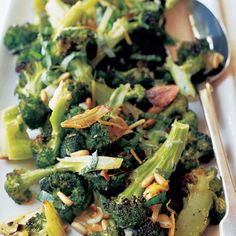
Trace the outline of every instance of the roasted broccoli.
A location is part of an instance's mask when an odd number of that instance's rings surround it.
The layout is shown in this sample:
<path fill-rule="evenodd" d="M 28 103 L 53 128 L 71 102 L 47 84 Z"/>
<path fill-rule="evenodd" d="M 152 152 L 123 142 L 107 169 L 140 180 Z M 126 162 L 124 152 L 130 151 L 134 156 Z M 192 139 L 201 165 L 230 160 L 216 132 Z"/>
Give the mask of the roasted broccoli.
<path fill-rule="evenodd" d="M 98 76 L 100 76 L 105 79 L 106 83 L 111 87 L 117 87 L 121 84 L 124 84 L 129 83 L 133 86 L 136 84 L 142 84 L 140 85 L 147 87 L 151 85 L 154 79 L 154 73 L 149 70 L 148 68 L 142 67 L 140 68 L 133 68 L 129 70 L 124 72 L 122 71 L 113 70 L 106 72 L 98 71 Z"/>
<path fill-rule="evenodd" d="M 94 58 L 96 55 L 97 49 L 97 45 L 95 37 L 95 32 L 90 29 L 85 29 L 77 27 L 71 27 L 63 30 L 57 38 L 56 47 L 58 51 L 56 52 L 58 53 L 64 57 L 68 55 L 73 52 L 80 52 L 85 54 L 90 60 Z"/>
<path fill-rule="evenodd" d="M 63 140 L 60 147 L 60 157 L 62 157 L 69 156 L 71 152 L 72 153 L 79 150 L 86 149 L 91 150 L 89 151 L 93 152 L 97 150 L 100 154 L 106 151 L 110 146 L 112 142 L 112 141 L 109 136 L 108 131 L 106 127 L 98 123 L 96 123 L 85 129 L 75 130 L 68 130 L 68 133 Z"/>
<path fill-rule="evenodd" d="M 224 198 L 220 197 L 214 196 L 214 200 L 213 207 L 210 212 L 210 224 L 215 224 L 213 225 L 219 224 L 224 217 L 226 213 L 226 204 Z"/>
<path fill-rule="evenodd" d="M 107 201 L 104 205 L 104 207 L 111 217 L 116 223 L 118 225 L 122 228 L 126 228 L 134 226 L 137 226 L 142 224 L 144 219 L 151 216 L 151 213 L 150 209 L 145 206 L 145 198 L 141 197 L 135 197 L 135 196 L 128 199 L 129 198 L 122 198 L 122 199 L 118 204 L 117 202 L 113 200 Z"/>
<path fill-rule="evenodd" d="M 102 175 L 101 177 L 101 172 L 92 172 L 86 174 L 85 177 L 88 181 L 94 190 L 99 192 L 99 193 L 109 197 L 110 196 L 115 196 L 124 190 L 126 186 L 125 180 L 126 174 L 122 174 L 111 176 L 109 180 L 106 180 Z"/>
<path fill-rule="evenodd" d="M 202 167 L 203 168 L 194 169 L 188 174 L 183 178 L 183 185 L 188 195 L 184 199 L 184 205 L 182 210 L 178 216 L 176 224 L 176 235 L 179 236 L 179 235 L 183 236 L 188 235 L 200 235 L 206 228 L 210 221 L 210 217 L 209 212 L 213 208 L 214 200 L 215 193 L 210 189 L 211 181 L 214 181 L 217 177 L 216 178 L 217 173 L 216 169 L 209 169 Z M 223 217 L 224 213 L 224 206 L 223 201 L 219 200 L 219 208 L 215 207 L 215 211 L 219 210 L 217 217 L 219 216 Z"/>
<path fill-rule="evenodd" d="M 209 47 L 209 43 L 204 39 L 200 39 L 202 40 L 198 40 L 195 42 L 183 42 L 178 50 L 178 64 L 182 65 L 183 64 L 187 61 L 188 58 L 193 58 L 198 56 L 199 54 L 208 52 L 210 50 Z"/>
<path fill-rule="evenodd" d="M 60 162 L 53 166 L 47 168 L 41 169 L 37 169 L 32 171 L 21 169 L 15 169 L 14 171 L 7 174 L 7 178 L 4 185 L 5 189 L 8 194 L 16 203 L 20 204 L 26 202 L 30 200 L 32 196 L 30 189 L 34 184 L 38 183 L 41 179 L 50 175 L 57 172 L 61 172 L 70 171 L 76 173 L 84 174 L 92 171 L 105 169 L 109 170 L 110 169 L 118 169 L 122 164 L 122 158 L 114 158 L 103 156 L 92 155 L 88 157 L 82 158 L 83 157 L 77 158 L 78 157 L 72 158 L 72 157 L 65 159 L 61 159 Z M 95 163 L 97 165 L 91 165 Z"/>
<path fill-rule="evenodd" d="M 183 152 L 179 165 L 179 170 L 185 171 L 185 172 L 197 167 L 202 163 L 206 163 L 210 161 L 214 156 L 213 148 L 212 144 L 211 139 L 209 136 L 198 131 L 193 129 L 192 128 L 189 134 L 187 146 Z"/>
<path fill-rule="evenodd" d="M 45 122 L 47 118 L 48 112 L 47 106 L 41 101 L 40 97 L 31 95 L 20 100 L 19 107 L 23 119 L 26 125 L 31 129 L 35 129 L 41 127 Z"/>
<path fill-rule="evenodd" d="M 159 223 L 155 222 L 153 222 L 150 220 L 143 221 L 142 219 L 142 222 L 140 226 L 133 229 L 133 231 L 132 236 L 154 236 L 161 235 L 161 232 L 162 234 L 164 230 L 160 227 Z"/>
<path fill-rule="evenodd" d="M 66 135 L 61 144 L 60 149 L 60 157 L 63 158 L 69 156 L 70 156 L 70 154 L 79 150 L 82 150 L 86 148 L 85 140 L 83 134 L 82 136 L 81 132 L 76 132 L 78 133 L 70 133 Z"/>
<path fill-rule="evenodd" d="M 19 52 L 30 46 L 33 41 L 37 39 L 38 33 L 38 27 L 35 25 L 28 23 L 25 24 L 21 26 L 18 25 L 9 27 L 4 37 L 4 43 L 9 50 L 14 54 L 21 53 Z"/>
<path fill-rule="evenodd" d="M 93 193 L 91 189 L 85 179 L 77 174 L 69 172 L 63 172 L 59 173 L 54 173 L 47 177 L 44 177 L 40 182 L 40 190 L 46 192 L 52 195 L 53 199 L 53 203 L 63 221 L 71 223 L 75 216 L 75 213 L 79 210 L 83 210 L 87 208 L 91 202 L 93 197 Z M 71 206 L 67 206 L 61 201 L 57 195 L 58 192 L 61 192 L 67 196 L 73 203 Z"/>
<path fill-rule="evenodd" d="M 35 212 L 22 215 L 17 218 L 12 220 L 12 221 L 4 223 L 0 225 L 0 232 L 4 235 L 18 234 L 29 235 L 45 235 L 50 236 L 54 235 L 61 236 L 66 236 L 66 234 L 63 228 L 63 226 L 59 217 L 54 207 L 50 202 L 46 201 L 43 203 L 43 207 Z"/>
<path fill-rule="evenodd" d="M 144 191 L 144 188 L 141 183 L 147 178 L 154 174 L 154 173 L 158 172 L 165 178 L 169 178 L 172 172 L 174 171 L 183 151 L 187 141 L 188 133 L 189 126 L 179 123 L 176 121 L 173 125 L 172 129 L 167 139 L 163 145 L 155 152 L 155 154 L 146 161 L 143 164 L 133 171 L 130 177 L 131 182 L 128 186 L 123 192 L 119 194 L 117 198 L 108 202 L 107 207 L 109 214 L 112 216 L 113 220 L 124 227 L 128 227 L 134 225 L 140 225 L 145 215 L 146 218 L 148 213 L 144 203 L 144 199 L 142 195 Z"/>
<path fill-rule="evenodd" d="M 50 121 L 52 129 L 51 139 L 45 141 L 42 135 L 38 136 L 34 141 L 32 145 L 33 154 L 36 161 L 36 165 L 41 168 L 47 167 L 52 165 L 56 163 L 56 158 L 59 153 L 60 146 L 63 136 L 63 131 L 61 125 L 61 123 L 63 120 L 71 99 L 71 93 L 68 89 L 68 86 L 66 82 L 59 84 L 58 90 L 50 101 L 49 104 L 50 108 L 53 110 L 50 117 Z"/>
<path fill-rule="evenodd" d="M 197 95 L 193 84 L 191 80 L 192 76 L 197 73 L 203 70 L 204 71 L 209 72 L 213 70 L 218 68 L 224 59 L 222 55 L 216 52 L 207 50 L 207 42 L 203 41 L 198 41 L 196 42 L 188 43 L 184 43 L 179 52 L 180 62 L 179 60 L 180 65 L 174 63 L 171 58 L 167 58 L 167 66 L 175 82 L 178 86 L 180 88 L 180 92 L 186 96 L 193 98 Z M 201 82 L 200 80 L 196 82 Z"/>

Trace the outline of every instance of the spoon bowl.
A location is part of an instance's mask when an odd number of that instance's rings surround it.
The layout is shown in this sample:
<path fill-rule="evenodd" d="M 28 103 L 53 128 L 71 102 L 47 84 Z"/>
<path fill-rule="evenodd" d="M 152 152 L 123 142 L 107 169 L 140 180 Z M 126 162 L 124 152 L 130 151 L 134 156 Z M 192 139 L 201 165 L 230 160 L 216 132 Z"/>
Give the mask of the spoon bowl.
<path fill-rule="evenodd" d="M 191 25 L 193 34 L 196 39 L 205 39 L 208 41 L 210 49 L 219 53 L 224 56 L 224 60 L 222 63 L 222 67 L 218 70 L 215 71 L 215 73 L 210 75 L 208 79 L 214 80 L 220 77 L 225 70 L 228 66 L 230 62 L 230 50 L 226 32 L 223 22 L 214 14 L 214 12 L 204 5 L 201 1 L 195 0 L 188 0 L 187 4 L 189 11 L 189 21 Z"/>

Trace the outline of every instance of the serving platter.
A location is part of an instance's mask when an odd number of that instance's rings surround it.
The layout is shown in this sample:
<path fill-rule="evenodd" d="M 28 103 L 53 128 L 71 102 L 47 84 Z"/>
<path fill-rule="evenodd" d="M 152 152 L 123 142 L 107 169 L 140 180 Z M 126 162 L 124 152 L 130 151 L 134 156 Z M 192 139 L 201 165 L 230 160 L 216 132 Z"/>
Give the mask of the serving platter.
<path fill-rule="evenodd" d="M 0 35 L 0 110 L 6 107 L 17 103 L 17 99 L 14 95 L 14 89 L 17 81 L 17 77 L 14 71 L 14 65 L 12 56 L 8 53 L 3 44 L 3 35 L 8 26 L 14 24 L 20 24 L 29 21 L 33 21 L 33 1 L 23 0 L 10 0 L 7 17 L 1 30 Z M 234 176 L 236 176 L 236 129 L 234 123 L 236 119 L 236 91 L 235 80 L 229 67 L 229 70 L 217 81 L 213 84 L 214 92 L 214 100 L 216 105 L 218 118 L 224 145 L 229 158 Z M 36 201 L 21 206 L 14 203 L 8 196 L 4 190 L 5 175 L 13 169 L 17 167 L 28 168 L 34 168 L 32 161 L 20 162 L 8 162 L 2 159 L 0 162 L 0 222 L 23 213 L 37 208 L 41 204 Z M 183 10 L 180 4 L 169 16 L 170 18 L 168 28 L 181 31 L 182 39 L 186 39 L 189 35 L 185 29 L 187 28 L 186 21 L 186 14 L 179 14 L 179 11 Z M 207 132 L 206 122 L 205 121 L 203 112 L 200 103 L 198 101 L 190 103 L 190 107 L 198 114 L 200 130 Z M 220 18 L 220 9 L 216 0 L 207 0 L 203 2 L 214 8 L 215 11 Z M 220 234 L 217 226 L 209 227 L 205 235 L 212 236 L 216 236 Z M 183 18 L 183 24 L 180 26 L 175 26 L 173 20 L 171 20 L 171 16 L 177 15 Z"/>

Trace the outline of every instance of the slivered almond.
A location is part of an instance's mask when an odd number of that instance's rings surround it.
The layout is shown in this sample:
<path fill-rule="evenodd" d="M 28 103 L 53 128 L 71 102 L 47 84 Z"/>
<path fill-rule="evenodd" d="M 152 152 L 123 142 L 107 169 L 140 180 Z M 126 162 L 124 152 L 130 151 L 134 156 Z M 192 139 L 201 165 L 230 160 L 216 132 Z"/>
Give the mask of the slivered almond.
<path fill-rule="evenodd" d="M 44 90 L 43 89 L 40 93 L 40 97 L 42 102 L 44 103 L 48 103 L 49 99 L 47 92 Z"/>
<path fill-rule="evenodd" d="M 61 76 L 60 76 L 58 80 L 60 81 L 64 81 L 70 78 L 70 73 L 68 72 L 63 73 Z"/>
<path fill-rule="evenodd" d="M 92 109 L 93 107 L 93 102 L 91 97 L 87 97 L 89 98 L 86 98 L 85 103 L 87 105 L 88 109 Z"/>
<path fill-rule="evenodd" d="M 101 225 L 96 223 L 97 224 L 93 224 L 91 227 L 92 232 L 95 232 L 93 233 L 98 232 L 104 231 L 103 230 L 103 229 Z"/>
<path fill-rule="evenodd" d="M 152 175 L 146 178 L 142 181 L 141 185 L 143 188 L 147 188 L 150 184 L 151 185 L 154 180 L 154 175 Z"/>
<path fill-rule="evenodd" d="M 79 150 L 79 151 L 71 153 L 70 156 L 73 157 L 88 156 L 90 154 L 88 150 Z"/>
<path fill-rule="evenodd" d="M 158 221 L 161 227 L 166 229 L 170 229 L 172 227 L 172 223 L 170 218 L 165 214 L 160 214 L 158 217 Z"/>
<path fill-rule="evenodd" d="M 108 221 L 103 219 L 101 222 L 102 226 L 102 228 L 104 231 L 107 230 L 107 229 L 109 225 Z"/>
<path fill-rule="evenodd" d="M 76 222 L 73 222 L 71 225 L 76 231 L 84 235 L 86 235 L 88 232 L 86 228 L 80 223 Z"/>
<path fill-rule="evenodd" d="M 166 181 L 166 179 L 159 174 L 157 173 L 154 174 L 155 180 L 156 182 L 161 185 L 165 183 Z"/>
<path fill-rule="evenodd" d="M 73 201 L 70 201 L 72 200 L 63 193 L 59 191 L 58 193 L 57 191 L 57 195 L 62 202 L 67 206 L 69 207 L 73 205 Z"/>
<path fill-rule="evenodd" d="M 155 204 L 150 207 L 153 213 L 152 214 L 151 219 L 153 222 L 157 222 L 158 220 L 159 213 L 161 208 L 162 204 Z"/>
<path fill-rule="evenodd" d="M 156 196 L 162 191 L 163 187 L 155 182 L 153 183 L 145 189 L 144 193 L 143 194 L 143 195 L 146 200 L 150 200 L 152 198 Z"/>
<path fill-rule="evenodd" d="M 101 172 L 101 176 L 107 181 L 111 180 L 110 179 L 110 176 L 108 174 L 106 170 L 102 170 Z"/>

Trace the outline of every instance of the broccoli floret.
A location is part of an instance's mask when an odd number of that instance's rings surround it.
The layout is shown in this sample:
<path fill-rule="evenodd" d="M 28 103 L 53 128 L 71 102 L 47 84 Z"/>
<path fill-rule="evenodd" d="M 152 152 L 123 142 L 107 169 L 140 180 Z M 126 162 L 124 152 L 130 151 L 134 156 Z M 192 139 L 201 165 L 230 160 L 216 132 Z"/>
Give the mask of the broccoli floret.
<path fill-rule="evenodd" d="M 110 216 L 108 220 L 107 218 L 108 225 L 109 225 L 106 230 L 100 231 L 102 232 L 97 232 L 89 234 L 89 236 L 125 236 L 125 231 L 119 225 L 118 226 Z M 95 204 L 102 209 L 103 213 L 107 213 L 106 209 L 104 207 L 105 203 L 106 205 L 108 200 L 102 195 L 97 192 L 94 192 L 95 198 Z"/>
<path fill-rule="evenodd" d="M 203 168 L 194 169 L 188 174 L 183 178 L 183 185 L 186 189 L 187 195 L 184 199 L 184 205 L 182 210 L 178 216 L 176 224 L 176 235 L 179 236 L 179 235 L 183 236 L 191 234 L 192 235 L 200 235 L 205 229 L 209 223 L 210 218 L 209 213 L 213 206 L 214 198 L 215 194 L 210 188 L 211 181 L 216 178 L 217 172 L 215 169 L 208 169 L 203 167 Z"/>
<path fill-rule="evenodd" d="M 84 112 L 85 111 L 82 107 L 78 106 L 71 106 L 68 112 L 65 117 L 66 117 L 66 120 L 71 118 L 79 114 Z"/>
<path fill-rule="evenodd" d="M 58 93 L 55 93 L 55 97 L 52 98 L 49 104 L 50 108 L 53 110 L 49 119 L 52 128 L 51 139 L 46 141 L 40 136 L 34 140 L 32 147 L 34 158 L 35 156 L 37 166 L 41 168 L 46 168 L 44 167 L 50 166 L 56 163 L 56 158 L 59 152 L 60 145 L 64 135 L 62 130 L 61 123 L 65 119 L 65 114 L 69 105 L 71 98 L 71 93 L 68 89 L 68 84 L 65 82 L 59 85 L 58 89 Z"/>
<path fill-rule="evenodd" d="M 78 158 L 77 157 L 73 158 L 71 156 L 68 160 L 61 159 L 61 161 L 55 165 L 47 168 L 41 169 L 37 169 L 32 171 L 20 169 L 15 169 L 14 171 L 7 174 L 7 178 L 4 185 L 5 189 L 8 194 L 15 202 L 20 204 L 27 201 L 31 199 L 32 195 L 30 191 L 31 185 L 38 183 L 41 179 L 50 175 L 57 172 L 63 172 L 70 171 L 74 173 L 84 174 L 90 171 L 97 170 L 108 169 L 106 170 L 115 169 L 119 169 L 122 163 L 122 158 L 113 158 L 104 156 L 100 156 L 93 155 L 88 157 L 84 159 L 82 157 Z M 97 165 L 91 170 L 91 162 L 95 157 L 97 161 Z M 78 198 L 79 192 L 74 191 L 72 195 L 73 198 L 78 205 L 76 198 Z M 84 197 L 86 198 L 86 193 L 84 193 Z"/>
<path fill-rule="evenodd" d="M 19 106 L 22 116 L 23 119 L 26 125 L 31 129 L 35 129 L 41 127 L 44 123 L 46 121 L 47 115 L 48 114 L 46 105 L 40 100 L 40 97 L 31 95 L 27 97 L 26 97 L 20 101 Z"/>
<path fill-rule="evenodd" d="M 54 207 L 50 202 L 46 201 L 43 203 L 43 207 L 36 211 L 32 213 L 25 214 L 18 217 L 9 222 L 4 223 L 0 224 L 0 232 L 4 235 L 11 235 L 13 231 L 15 233 L 13 234 L 34 235 L 49 235 L 53 234 L 59 236 L 65 236 L 66 234 L 63 228 L 63 226 L 59 217 Z"/>
<path fill-rule="evenodd" d="M 198 127 L 198 122 L 196 113 L 190 110 L 189 110 L 183 114 L 181 121 L 182 123 L 189 124 L 191 130 L 192 129 L 197 129 Z"/>
<path fill-rule="evenodd" d="M 138 102 L 142 100 L 145 96 L 146 95 L 146 91 L 144 87 L 142 85 L 138 84 L 136 84 L 133 89 L 131 89 L 128 93 L 126 97 L 126 100 L 134 99 Z"/>
<path fill-rule="evenodd" d="M 215 225 L 220 223 L 220 221 L 224 218 L 226 211 L 226 205 L 225 200 L 221 197 L 219 197 L 215 196 L 214 198 L 214 202 L 213 207 L 210 212 L 210 223 Z"/>
<path fill-rule="evenodd" d="M 178 50 L 178 64 L 182 65 L 183 64 L 188 60 L 186 59 L 193 57 L 193 58 L 198 56 L 199 54 L 208 52 L 210 50 L 209 48 L 209 44 L 206 39 L 200 39 L 202 40 L 198 40 L 195 42 L 183 42 Z"/>
<path fill-rule="evenodd" d="M 60 156 L 61 158 L 65 157 L 70 156 L 70 154 L 79 150 L 85 149 L 86 147 L 84 136 L 79 132 L 77 133 L 71 133 L 67 134 L 63 141 L 62 142 L 60 148 Z"/>
<path fill-rule="evenodd" d="M 25 24 L 19 27 L 18 25 L 9 27 L 4 37 L 4 43 L 9 50 L 13 53 L 18 53 L 23 50 L 27 47 L 29 47 L 31 43 L 35 40 L 36 40 L 38 33 L 38 27 L 35 25 L 28 23 Z"/>
<path fill-rule="evenodd" d="M 84 84 L 76 82 L 77 83 L 70 83 L 68 89 L 72 94 L 72 99 L 70 103 L 71 106 L 80 104 L 86 100 L 86 98 L 91 97 L 91 95 L 89 91 L 88 92 L 88 87 Z"/>
<path fill-rule="evenodd" d="M 114 196 L 118 194 L 124 190 L 126 185 L 125 180 L 126 174 L 123 174 L 111 176 L 109 180 L 106 180 L 102 175 L 101 177 L 101 173 L 97 172 L 86 173 L 85 177 L 91 185 L 93 189 L 106 196 Z"/>
<path fill-rule="evenodd" d="M 6 177 L 7 177 L 4 187 L 9 196 L 17 203 L 20 204 L 28 201 L 32 198 L 32 194 L 30 190 L 29 189 L 33 184 L 38 183 L 39 180 L 48 175 L 54 171 L 51 167 L 50 169 L 40 169 L 33 171 L 27 171 L 23 169 L 17 169 L 13 170 L 13 172 L 8 173 Z"/>
<path fill-rule="evenodd" d="M 64 57 L 68 55 L 72 52 L 78 52 L 85 53 L 89 60 L 93 59 L 96 55 L 97 51 L 97 45 L 95 37 L 95 32 L 90 29 L 83 29 L 75 27 L 69 27 L 71 28 L 64 29 L 57 38 L 57 42 L 56 46 L 59 51 L 59 54 L 63 56 Z"/>
<path fill-rule="evenodd" d="M 207 50 L 207 41 L 198 41 L 196 42 L 188 43 L 184 43 L 179 52 L 180 60 L 179 65 L 174 63 L 171 58 L 167 58 L 167 66 L 175 82 L 180 89 L 180 91 L 183 95 L 194 98 L 196 95 L 195 89 L 191 80 L 193 75 L 202 71 L 210 72 L 213 70 L 218 68 L 224 59 L 222 55 L 216 52 Z M 195 82 L 201 82 L 200 80 Z M 207 75 L 202 75 L 203 77 Z"/>
<path fill-rule="evenodd" d="M 105 126 L 98 124 L 100 123 L 95 123 L 85 131 L 85 138 L 86 146 L 89 150 L 93 151 L 97 150 L 101 152 L 102 152 L 104 148 L 106 148 L 111 145 L 112 141 L 109 136 L 107 128 Z"/>
<path fill-rule="evenodd" d="M 106 82 L 109 86 L 113 87 L 117 87 L 121 84 L 123 84 L 130 83 L 132 87 L 133 86 L 136 84 L 141 84 L 141 85 L 146 87 L 152 83 L 154 79 L 154 73 L 149 70 L 148 68 L 142 67 L 140 68 L 133 68 L 129 70 L 124 72 L 122 71 L 113 70 L 106 72 L 99 71 L 98 74 L 98 76 L 104 77 Z"/>
<path fill-rule="evenodd" d="M 32 141 L 30 139 L 26 131 L 27 127 L 24 123 L 18 107 L 16 106 L 11 106 L 1 111 L 0 116 L 0 136 L 1 134 L 0 143 L 1 155 L 8 158 L 10 160 L 22 160 L 31 159 L 33 155 L 32 153 L 31 146 Z"/>
<path fill-rule="evenodd" d="M 32 143 L 32 147 L 33 157 L 35 158 L 36 164 L 38 167 L 43 168 L 50 166 L 56 163 L 56 156 L 54 151 L 52 147 L 48 146 L 48 143 L 51 141 L 47 142 L 46 141 L 43 135 L 39 135 Z"/>
<path fill-rule="evenodd" d="M 143 222 L 143 219 L 140 226 L 133 229 L 133 231 L 132 236 L 154 236 L 161 235 L 161 233 L 163 230 L 162 228 L 161 230 L 159 223 L 155 223 L 150 220 L 147 220 Z"/>
<path fill-rule="evenodd" d="M 118 196 L 118 201 L 120 201 L 124 198 L 130 198 L 133 196 L 139 197 L 143 193 L 144 189 L 140 184 L 143 180 L 149 176 L 153 175 L 156 171 L 160 171 L 162 176 L 167 179 L 175 171 L 177 163 L 179 162 L 182 153 L 186 145 L 187 141 L 189 126 L 175 121 L 172 126 L 172 128 L 169 134 L 167 139 L 155 153 L 146 161 L 142 165 L 135 169 L 131 175 L 131 182 L 129 186 Z"/>
<path fill-rule="evenodd" d="M 116 201 L 112 200 L 110 201 L 108 200 L 104 207 L 111 217 L 116 223 L 118 225 L 123 228 L 125 228 L 135 226 L 142 224 L 143 220 L 150 216 L 151 216 L 151 212 L 149 208 L 144 207 L 145 199 L 142 197 L 136 197 L 134 196 L 129 199 L 125 198 L 122 199 L 120 203 L 116 203 Z"/>
<path fill-rule="evenodd" d="M 28 235 L 39 234 L 44 230 L 44 226 L 45 226 L 47 222 L 46 223 L 46 218 L 44 213 L 36 213 L 36 215 L 31 218 L 27 221 L 25 225 L 25 230 L 30 234 Z"/>
<path fill-rule="evenodd" d="M 133 171 L 130 177 L 131 182 L 126 189 L 115 198 L 109 201 L 105 204 L 108 212 L 111 216 L 114 221 L 119 225 L 123 227 L 128 227 L 142 224 L 143 220 L 149 215 L 148 209 L 144 206 L 145 200 L 142 195 L 144 191 L 144 187 L 142 187 L 142 181 L 152 175 L 157 171 L 165 178 L 168 178 L 175 169 L 175 167 L 179 160 L 182 152 L 186 144 L 187 140 L 189 126 L 179 123 L 176 121 L 173 125 L 172 129 L 166 141 L 155 153 L 155 154 L 140 166 Z"/>
<path fill-rule="evenodd" d="M 41 77 L 44 71 L 43 65 L 39 62 L 35 62 L 33 61 L 29 63 L 27 62 L 23 62 L 26 63 L 25 68 L 21 68 L 19 77 L 20 77 L 17 85 L 15 90 L 15 94 L 21 99 L 23 99 L 31 95 L 34 96 L 39 96 L 42 89 L 43 88 L 42 77 Z"/>
<path fill-rule="evenodd" d="M 106 127 L 98 123 L 95 123 L 88 128 L 75 131 L 73 130 L 68 133 L 63 140 L 61 145 L 60 148 L 60 157 L 62 157 L 69 156 L 71 152 L 72 153 L 79 150 L 83 149 L 87 149 L 93 152 L 97 150 L 99 153 L 103 153 L 112 143 L 112 141 L 109 136 L 108 131 Z"/>
<path fill-rule="evenodd" d="M 57 210 L 63 221 L 71 223 L 74 218 L 77 211 L 86 209 L 92 200 L 93 194 L 88 184 L 83 177 L 73 173 L 69 172 L 64 172 L 62 173 L 54 173 L 47 177 L 44 177 L 40 182 L 40 188 L 41 190 L 53 195 L 54 199 L 53 201 L 54 205 Z M 62 203 L 60 199 L 58 198 L 57 193 L 59 191 L 65 194 L 73 203 L 73 205 L 69 207 Z"/>
<path fill-rule="evenodd" d="M 210 161 L 214 156 L 213 148 L 212 144 L 211 139 L 208 135 L 202 133 L 196 130 L 192 129 L 189 134 L 188 142 L 186 147 L 183 153 L 179 165 L 180 163 L 180 169 L 185 170 L 183 171 L 188 171 L 199 166 L 202 163 L 206 163 Z"/>

